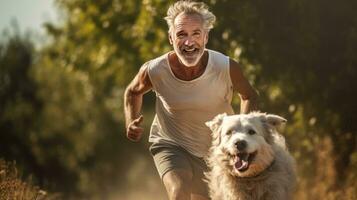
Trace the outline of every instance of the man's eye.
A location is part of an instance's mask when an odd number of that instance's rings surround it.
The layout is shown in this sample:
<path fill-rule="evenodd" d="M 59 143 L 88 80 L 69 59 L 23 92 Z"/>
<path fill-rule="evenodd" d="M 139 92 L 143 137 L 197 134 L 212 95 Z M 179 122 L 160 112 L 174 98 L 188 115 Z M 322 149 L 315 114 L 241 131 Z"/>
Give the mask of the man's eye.
<path fill-rule="evenodd" d="M 249 135 L 253 135 L 256 134 L 256 131 L 252 129 L 249 129 L 248 132 Z"/>
<path fill-rule="evenodd" d="M 185 34 L 181 33 L 176 35 L 178 36 L 176 37 L 180 38 L 184 38 L 185 36 Z"/>
<path fill-rule="evenodd" d="M 228 130 L 230 131 L 227 131 L 226 135 L 231 135 L 233 132 L 233 130 Z"/>

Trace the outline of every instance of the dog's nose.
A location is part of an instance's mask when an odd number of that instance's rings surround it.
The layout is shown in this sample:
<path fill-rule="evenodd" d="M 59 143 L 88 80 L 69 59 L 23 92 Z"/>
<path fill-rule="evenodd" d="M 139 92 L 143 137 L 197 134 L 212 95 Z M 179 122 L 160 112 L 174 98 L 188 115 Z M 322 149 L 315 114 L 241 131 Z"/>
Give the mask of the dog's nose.
<path fill-rule="evenodd" d="M 247 142 L 244 140 L 240 140 L 235 143 L 235 144 L 237 148 L 239 151 L 243 151 L 247 146 Z"/>

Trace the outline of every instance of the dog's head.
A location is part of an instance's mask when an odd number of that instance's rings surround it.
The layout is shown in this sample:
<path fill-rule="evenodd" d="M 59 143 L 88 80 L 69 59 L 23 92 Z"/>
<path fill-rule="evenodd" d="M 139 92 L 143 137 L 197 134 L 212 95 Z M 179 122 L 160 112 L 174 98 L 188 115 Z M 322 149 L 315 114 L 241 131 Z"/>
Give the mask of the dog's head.
<path fill-rule="evenodd" d="M 257 175 L 269 166 L 274 161 L 274 152 L 272 146 L 274 139 L 274 135 L 277 127 L 286 122 L 286 119 L 276 115 L 260 113 L 254 112 L 255 113 L 228 116 L 225 114 L 218 115 L 213 120 L 206 123 L 206 124 L 212 131 L 212 141 L 211 154 L 215 154 L 215 156 L 222 156 L 223 166 L 227 167 L 230 172 L 233 176 L 244 177 L 249 177 Z"/>

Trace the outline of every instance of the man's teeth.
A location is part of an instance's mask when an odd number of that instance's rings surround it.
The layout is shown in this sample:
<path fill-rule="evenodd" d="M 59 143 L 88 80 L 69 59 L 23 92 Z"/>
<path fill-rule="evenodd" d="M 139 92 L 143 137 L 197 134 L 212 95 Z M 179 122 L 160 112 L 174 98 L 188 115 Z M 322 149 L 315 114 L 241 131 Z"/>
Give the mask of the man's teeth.
<path fill-rule="evenodd" d="M 187 52 L 191 52 L 195 51 L 195 48 L 191 48 L 193 49 L 185 49 L 183 50 Z"/>

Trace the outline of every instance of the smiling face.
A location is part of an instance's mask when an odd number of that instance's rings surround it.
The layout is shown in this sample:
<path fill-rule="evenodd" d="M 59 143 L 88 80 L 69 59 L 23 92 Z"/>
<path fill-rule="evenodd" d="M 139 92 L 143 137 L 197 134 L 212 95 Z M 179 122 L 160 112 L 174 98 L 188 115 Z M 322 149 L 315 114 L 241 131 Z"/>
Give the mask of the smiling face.
<path fill-rule="evenodd" d="M 256 113 L 254 114 L 248 114 L 225 116 L 227 115 L 220 115 L 210 122 L 205 123 L 210 127 L 213 132 L 213 138 L 212 149 L 216 156 L 223 157 L 226 159 L 221 159 L 224 164 L 233 176 L 242 177 L 249 177 L 257 175 L 268 167 L 274 161 L 274 152 L 272 147 L 273 135 L 273 130 L 282 123 L 287 120 L 275 115 L 267 115 L 260 113 Z"/>
<path fill-rule="evenodd" d="M 271 148 L 266 139 L 268 135 L 264 133 L 264 130 L 259 118 L 250 117 L 246 115 L 241 115 L 239 116 L 229 116 L 224 119 L 222 124 L 221 137 L 221 141 L 220 147 L 229 159 L 228 161 L 230 166 L 232 167 L 232 174 L 242 177 L 251 176 L 261 170 L 259 168 L 264 168 L 269 165 L 273 158 L 273 152 Z"/>
<path fill-rule="evenodd" d="M 208 40 L 208 32 L 203 27 L 203 20 L 199 15 L 195 14 L 189 14 L 181 13 L 175 18 L 174 22 L 174 26 L 169 35 L 170 42 L 173 46 L 174 50 L 178 57 L 180 62 L 187 67 L 193 67 L 197 65 L 202 57 L 204 53 L 205 46 Z"/>

